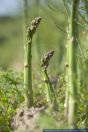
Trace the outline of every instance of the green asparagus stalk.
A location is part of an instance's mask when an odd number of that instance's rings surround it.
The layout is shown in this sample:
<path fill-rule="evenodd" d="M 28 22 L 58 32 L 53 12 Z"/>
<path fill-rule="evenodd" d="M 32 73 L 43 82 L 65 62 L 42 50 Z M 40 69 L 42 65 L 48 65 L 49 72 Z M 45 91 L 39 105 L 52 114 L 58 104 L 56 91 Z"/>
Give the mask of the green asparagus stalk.
<path fill-rule="evenodd" d="M 65 80 L 67 85 L 66 90 L 65 97 L 64 110 L 64 115 L 67 121 L 68 115 L 68 103 L 69 99 L 68 90 L 68 85 L 69 87 L 68 83 L 69 85 L 68 79 L 69 81 L 68 74 L 68 56 L 69 58 L 68 53 L 68 49 L 67 45 L 65 46 L 67 50 L 66 57 L 66 61 L 65 65 L 66 69 L 66 75 Z M 69 26 L 67 29 L 68 40 L 69 39 L 70 35 L 69 37 Z M 70 41 L 66 41 L 68 42 Z"/>
<path fill-rule="evenodd" d="M 27 38 L 26 44 L 24 46 L 24 82 L 25 92 L 26 90 L 25 98 L 26 104 L 28 108 L 34 105 L 33 95 L 32 82 L 32 53 L 31 49 L 32 45 L 32 40 L 34 33 L 35 33 L 38 26 L 41 20 L 41 17 L 39 17 L 35 18 L 31 23 L 31 25 L 29 28 L 28 26 L 26 38 Z"/>
<path fill-rule="evenodd" d="M 77 116 L 77 106 L 76 108 L 77 104 L 76 106 L 77 102 L 77 53 L 76 55 L 77 51 L 77 47 L 76 34 L 76 27 L 77 11 L 79 0 L 72 0 L 72 6 L 70 20 L 69 29 L 70 31 L 69 30 L 70 35 L 69 33 L 70 36 L 68 45 L 68 92 L 69 96 L 68 107 L 68 120 L 69 128 L 74 128 L 76 127 L 77 119 L 76 120 Z"/>
<path fill-rule="evenodd" d="M 46 98 L 49 105 L 53 106 L 54 111 L 55 110 L 58 110 L 58 107 L 56 97 L 55 92 L 52 86 L 52 84 L 48 75 L 47 70 L 49 63 L 50 60 L 54 53 L 54 51 L 52 50 L 50 51 L 49 51 L 46 53 L 41 61 L 41 66 L 43 69 L 44 75 L 44 79 L 46 87 Z"/>

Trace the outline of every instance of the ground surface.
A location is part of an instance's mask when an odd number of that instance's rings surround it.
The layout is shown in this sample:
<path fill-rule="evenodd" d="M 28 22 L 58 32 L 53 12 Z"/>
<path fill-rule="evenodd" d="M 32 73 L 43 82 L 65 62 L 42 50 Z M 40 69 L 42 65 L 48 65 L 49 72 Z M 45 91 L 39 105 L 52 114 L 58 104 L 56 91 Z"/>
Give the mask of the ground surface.
<path fill-rule="evenodd" d="M 25 107 L 21 107 L 21 108 L 17 110 L 17 114 L 13 117 L 12 126 L 13 130 L 11 131 L 16 132 L 35 132 L 36 129 L 36 132 L 41 132 L 42 131 L 39 124 L 38 125 L 37 121 L 39 118 L 40 114 L 44 111 L 44 107 L 39 108 L 35 108 L 33 107 L 29 109 Z"/>
<path fill-rule="evenodd" d="M 32 107 L 29 109 L 24 106 L 24 105 L 20 107 L 17 111 L 15 116 L 13 117 L 11 125 L 12 127 L 12 132 L 42 132 L 44 128 L 45 129 L 56 129 L 61 128 L 61 127 L 63 123 L 61 119 L 57 117 L 60 117 L 58 112 L 54 111 L 53 110 L 51 107 L 49 108 L 45 106 L 39 107 Z"/>

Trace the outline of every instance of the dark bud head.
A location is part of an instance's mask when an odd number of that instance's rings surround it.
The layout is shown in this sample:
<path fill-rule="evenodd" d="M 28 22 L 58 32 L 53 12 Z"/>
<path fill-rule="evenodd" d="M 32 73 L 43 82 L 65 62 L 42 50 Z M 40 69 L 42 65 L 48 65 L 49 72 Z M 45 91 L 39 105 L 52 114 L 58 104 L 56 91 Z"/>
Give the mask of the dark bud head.
<path fill-rule="evenodd" d="M 36 18 L 33 20 L 32 19 L 31 25 L 28 29 L 27 34 L 28 37 L 30 34 L 31 39 L 34 33 L 35 33 L 38 26 L 42 18 L 40 17 L 38 17 Z"/>
<path fill-rule="evenodd" d="M 46 68 L 48 67 L 49 63 L 50 60 L 54 53 L 54 51 L 52 50 L 50 51 L 49 51 L 45 54 L 44 55 L 43 59 L 41 61 L 41 67 Z"/>
<path fill-rule="evenodd" d="M 40 17 L 38 17 L 34 19 L 31 23 L 32 26 L 36 26 L 37 27 L 40 22 L 42 18 Z"/>
<path fill-rule="evenodd" d="M 50 58 L 53 56 L 54 52 L 54 50 L 51 50 L 51 52 L 50 50 L 48 54 Z"/>

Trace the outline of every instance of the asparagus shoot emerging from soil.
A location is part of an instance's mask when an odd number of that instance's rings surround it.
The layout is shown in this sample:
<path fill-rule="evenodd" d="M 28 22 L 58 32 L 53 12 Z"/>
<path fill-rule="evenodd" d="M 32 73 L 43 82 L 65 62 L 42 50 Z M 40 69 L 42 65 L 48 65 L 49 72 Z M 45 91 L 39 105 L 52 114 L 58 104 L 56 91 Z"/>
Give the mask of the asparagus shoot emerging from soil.
<path fill-rule="evenodd" d="M 47 69 L 49 65 L 49 62 L 52 57 L 54 53 L 54 51 L 52 50 L 50 51 L 49 51 L 46 53 L 41 61 L 41 66 L 43 69 L 44 75 L 44 79 L 46 86 L 46 97 L 48 104 L 53 104 L 53 107 L 56 111 L 57 109 L 56 96 L 53 88 L 50 80 L 47 72 Z"/>
<path fill-rule="evenodd" d="M 32 64 L 31 66 L 32 60 L 32 54 L 31 56 L 32 52 L 31 50 L 32 44 L 32 40 L 33 36 L 36 31 L 37 28 L 41 20 L 41 17 L 38 17 L 34 19 L 31 23 L 30 27 L 28 27 L 27 31 L 26 40 L 26 44 L 24 46 L 24 84 L 26 92 L 26 94 L 25 98 L 26 104 L 28 108 L 34 105 L 33 95 L 32 82 Z"/>

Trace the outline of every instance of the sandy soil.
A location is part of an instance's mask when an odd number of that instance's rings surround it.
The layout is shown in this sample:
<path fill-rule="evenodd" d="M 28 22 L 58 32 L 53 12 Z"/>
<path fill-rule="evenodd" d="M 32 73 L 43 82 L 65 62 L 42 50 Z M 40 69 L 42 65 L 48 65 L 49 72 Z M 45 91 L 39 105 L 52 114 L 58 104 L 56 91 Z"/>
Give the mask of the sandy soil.
<path fill-rule="evenodd" d="M 46 108 L 43 107 L 39 108 L 35 108 L 33 107 L 29 109 L 25 107 L 20 107 L 17 111 L 16 115 L 13 117 L 11 125 L 12 129 L 12 132 L 35 132 L 36 129 L 36 132 L 42 132 L 42 128 L 40 128 L 40 126 L 37 122 L 38 119 L 40 115 L 44 110 Z"/>

